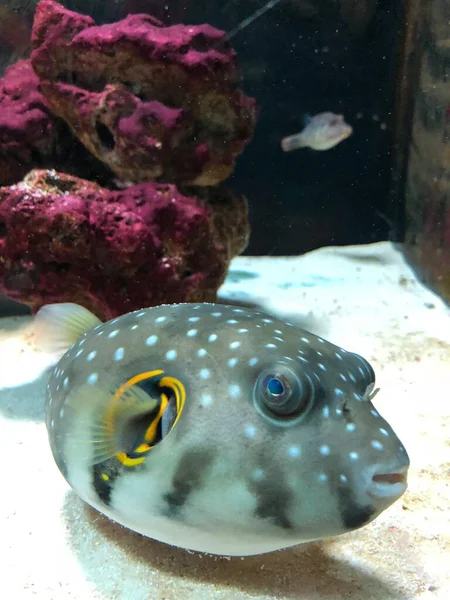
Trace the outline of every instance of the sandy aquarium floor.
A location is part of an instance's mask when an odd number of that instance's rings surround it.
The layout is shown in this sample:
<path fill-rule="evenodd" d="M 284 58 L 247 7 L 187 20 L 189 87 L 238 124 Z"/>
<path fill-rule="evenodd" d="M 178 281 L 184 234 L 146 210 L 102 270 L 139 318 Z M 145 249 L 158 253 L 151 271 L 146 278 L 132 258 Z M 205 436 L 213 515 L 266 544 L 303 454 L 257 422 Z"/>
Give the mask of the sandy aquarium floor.
<path fill-rule="evenodd" d="M 50 454 L 43 418 L 44 392 L 50 358 L 34 350 L 32 324 L 28 317 L 0 319 L 0 598 L 11 599 L 205 600 L 216 599 L 383 600 L 450 599 L 450 392 L 450 311 L 435 295 L 423 287 L 392 244 L 382 243 L 360 247 L 324 248 L 299 258 L 236 258 L 220 294 L 220 300 L 260 305 L 270 313 L 288 317 L 307 329 L 368 358 L 374 366 L 381 391 L 373 401 L 404 442 L 411 457 L 409 488 L 404 497 L 364 529 L 338 538 L 265 555 L 231 560 L 191 553 L 147 539 L 118 526 L 82 503 L 63 481 Z"/>

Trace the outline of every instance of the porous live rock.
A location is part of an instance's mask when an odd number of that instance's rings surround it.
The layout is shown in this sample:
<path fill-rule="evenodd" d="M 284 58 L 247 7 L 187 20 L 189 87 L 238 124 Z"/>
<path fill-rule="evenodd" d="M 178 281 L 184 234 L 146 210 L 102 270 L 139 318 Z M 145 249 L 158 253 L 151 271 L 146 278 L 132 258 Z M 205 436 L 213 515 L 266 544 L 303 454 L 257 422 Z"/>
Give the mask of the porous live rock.
<path fill-rule="evenodd" d="M 8 68 L 0 81 L 0 185 L 9 185 L 21 181 L 28 172 L 35 168 L 53 168 L 86 178 L 94 178 L 100 183 L 104 184 L 112 180 L 113 173 L 92 155 L 71 133 L 65 122 L 52 114 L 48 101 L 39 89 L 39 79 L 33 69 L 29 60 L 21 60 Z"/>
<path fill-rule="evenodd" d="M 41 81 L 41 88 L 54 112 L 68 123 L 73 132 L 92 153 L 114 171 L 120 180 L 134 182 L 154 180 L 204 186 L 216 185 L 228 177 L 234 169 L 235 159 L 244 149 L 253 132 L 256 117 L 255 102 L 237 89 L 237 69 L 236 54 L 227 43 L 222 41 L 224 33 L 208 25 L 177 25 L 165 27 L 148 15 L 131 15 L 115 23 L 97 26 L 91 18 L 68 10 L 53 0 L 41 0 L 37 6 L 33 30 L 32 64 Z"/>
<path fill-rule="evenodd" d="M 71 301 L 84 305 L 101 318 L 108 319 L 138 308 L 166 303 L 192 301 L 214 301 L 217 289 L 223 281 L 231 258 L 244 250 L 248 240 L 247 204 L 245 198 L 227 191 L 202 189 L 204 199 L 180 193 L 174 185 L 153 183 L 137 184 L 120 191 L 107 190 L 92 182 L 48 170 L 34 170 L 19 184 L 0 188 L 0 293 L 30 305 L 34 312 L 45 303 Z"/>
<path fill-rule="evenodd" d="M 0 185 L 7 185 L 21 180 L 30 169 L 30 165 L 45 164 L 53 156 L 55 146 L 57 142 L 57 128 L 51 115 L 48 102 L 38 89 L 38 79 L 28 61 L 22 60 L 11 66 L 6 70 L 5 75 L 0 81 Z"/>

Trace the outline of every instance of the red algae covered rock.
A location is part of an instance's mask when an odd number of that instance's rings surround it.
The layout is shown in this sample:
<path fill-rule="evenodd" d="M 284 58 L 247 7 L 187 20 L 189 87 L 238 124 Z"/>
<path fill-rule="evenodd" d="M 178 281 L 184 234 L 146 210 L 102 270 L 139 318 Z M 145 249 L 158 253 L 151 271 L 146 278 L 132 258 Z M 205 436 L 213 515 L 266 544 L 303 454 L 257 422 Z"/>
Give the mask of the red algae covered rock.
<path fill-rule="evenodd" d="M 8 68 L 0 82 L 0 185 L 8 185 L 19 182 L 30 171 L 35 168 L 54 168 L 85 178 L 93 178 L 103 185 L 110 182 L 114 175 L 106 166 L 95 158 L 71 133 L 66 123 L 52 114 L 48 101 L 39 89 L 39 79 L 33 69 L 29 60 L 21 60 Z"/>
<path fill-rule="evenodd" d="M 33 165 L 46 163 L 53 154 L 55 145 L 57 141 L 57 131 L 47 100 L 38 90 L 39 81 L 33 70 L 29 61 L 22 60 L 9 67 L 0 81 L 0 185 L 6 185 L 21 180 Z"/>
<path fill-rule="evenodd" d="M 41 0 L 37 6 L 33 30 L 32 64 L 41 81 L 41 88 L 54 112 L 68 123 L 73 132 L 94 155 L 112 169 L 120 179 L 135 182 L 157 180 L 193 185 L 208 186 L 218 184 L 232 173 L 236 157 L 242 152 L 253 133 L 256 116 L 255 103 L 237 88 L 237 68 L 235 52 L 222 40 L 224 32 L 207 25 L 164 27 L 149 15 L 130 15 L 122 21 L 96 27 L 91 18 L 69 11 L 53 0 Z"/>
<path fill-rule="evenodd" d="M 245 198 L 216 188 L 209 194 L 208 189 L 202 189 L 202 198 L 182 194 L 172 184 L 142 183 L 117 192 L 107 190 L 94 183 L 68 175 L 46 170 L 34 170 L 19 184 L 0 188 L 0 292 L 29 305 L 35 311 L 46 303 L 71 301 L 86 306 L 101 318 L 108 319 L 142 307 L 174 302 L 199 301 L 214 301 L 218 287 L 223 281 L 231 258 L 243 250 L 248 242 L 247 204 Z"/>

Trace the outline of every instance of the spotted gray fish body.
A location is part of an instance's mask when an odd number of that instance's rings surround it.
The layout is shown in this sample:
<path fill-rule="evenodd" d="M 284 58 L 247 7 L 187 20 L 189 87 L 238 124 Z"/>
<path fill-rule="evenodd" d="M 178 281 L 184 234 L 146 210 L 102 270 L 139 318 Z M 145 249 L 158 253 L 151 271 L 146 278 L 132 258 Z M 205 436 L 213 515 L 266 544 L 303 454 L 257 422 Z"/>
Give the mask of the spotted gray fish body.
<path fill-rule="evenodd" d="M 52 373 L 48 387 L 47 425 L 54 458 L 71 487 L 87 502 L 112 519 L 140 533 L 173 545 L 215 554 L 246 555 L 262 553 L 308 541 L 341 534 L 367 524 L 404 493 L 409 460 L 405 449 L 388 423 L 377 413 L 369 397 L 374 385 L 374 372 L 367 361 L 306 331 L 256 311 L 217 304 L 184 304 L 160 306 L 128 314 L 89 330 L 64 355 Z M 151 424 L 154 414 L 127 431 L 129 450 L 100 461 L 93 459 L 96 439 L 89 427 L 98 407 L 86 397 L 106 380 L 119 402 L 121 386 L 145 376 L 138 384 L 152 397 L 168 400 L 166 420 L 158 435 L 147 434 L 148 447 L 142 444 L 142 427 Z"/>

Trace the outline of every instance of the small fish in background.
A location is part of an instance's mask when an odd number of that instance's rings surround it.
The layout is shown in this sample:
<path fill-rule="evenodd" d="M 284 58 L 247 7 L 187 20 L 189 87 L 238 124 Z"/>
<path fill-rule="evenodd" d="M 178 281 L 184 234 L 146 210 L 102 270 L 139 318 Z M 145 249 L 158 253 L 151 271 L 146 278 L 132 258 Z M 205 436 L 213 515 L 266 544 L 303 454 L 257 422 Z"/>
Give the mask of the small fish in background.
<path fill-rule="evenodd" d="M 54 459 L 69 484 L 83 500 L 120 524 L 155 539 L 183 548 L 220 555 L 256 555 L 305 542 L 342 534 L 366 525 L 404 494 L 407 486 L 408 456 L 400 440 L 371 403 L 375 393 L 375 375 L 368 361 L 300 328 L 256 310 L 220 304 L 199 303 L 166 305 L 136 311 L 103 323 L 81 306 L 70 304 L 46 305 L 37 312 L 34 328 L 38 346 L 50 353 L 66 351 L 50 376 L 47 392 L 46 423 Z"/>
<path fill-rule="evenodd" d="M 353 131 L 352 127 L 345 122 L 343 115 L 335 114 L 331 112 L 325 112 L 312 116 L 308 115 L 304 117 L 305 125 L 304 129 L 299 133 L 282 139 L 281 144 L 282 149 L 287 152 L 301 148 L 309 147 L 314 150 L 327 150 L 332 148 L 350 136 Z"/>

